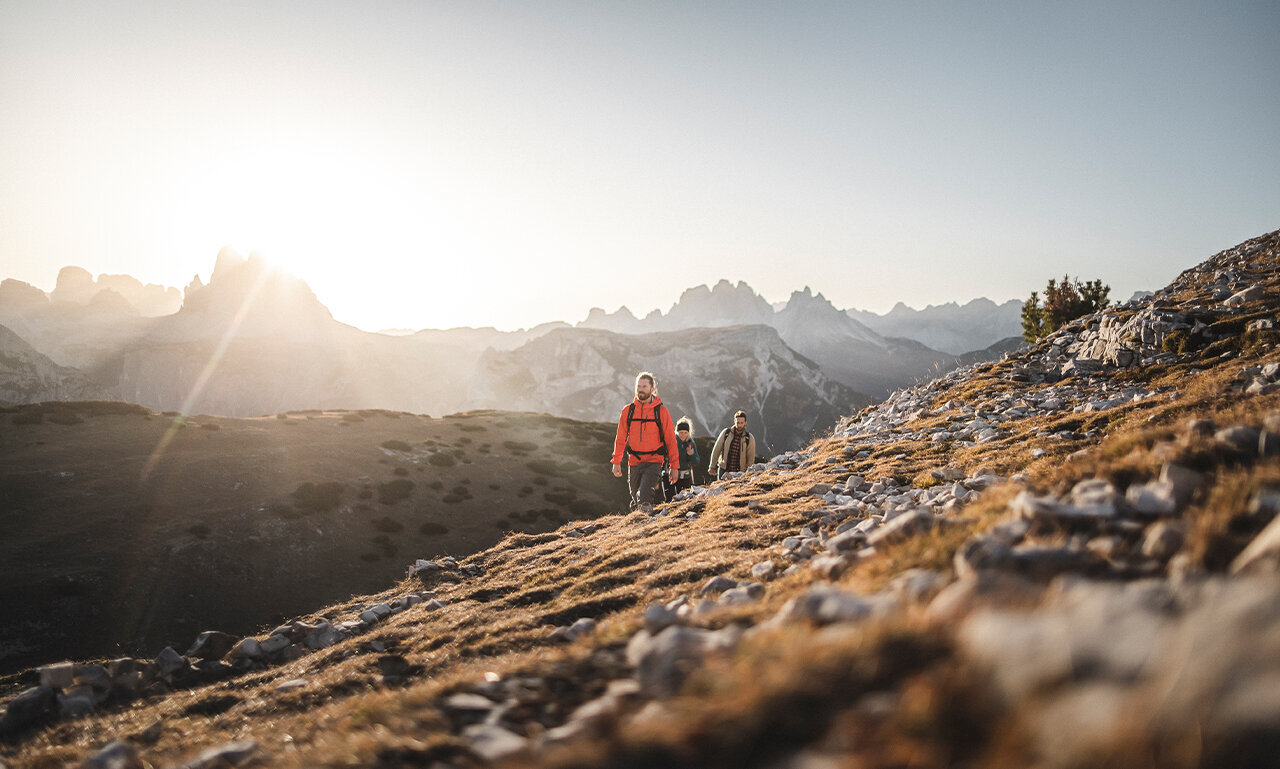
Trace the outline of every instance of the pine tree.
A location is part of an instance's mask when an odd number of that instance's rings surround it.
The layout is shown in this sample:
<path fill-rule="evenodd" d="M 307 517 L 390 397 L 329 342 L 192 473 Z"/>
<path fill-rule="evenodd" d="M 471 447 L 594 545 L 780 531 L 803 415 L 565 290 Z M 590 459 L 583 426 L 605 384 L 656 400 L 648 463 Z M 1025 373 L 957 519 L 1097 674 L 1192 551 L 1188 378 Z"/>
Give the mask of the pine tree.
<path fill-rule="evenodd" d="M 1074 319 L 1104 309 L 1109 303 L 1109 288 L 1099 279 L 1081 283 L 1078 278 L 1073 280 L 1064 274 L 1061 283 L 1051 278 L 1046 286 L 1042 305 L 1038 293 L 1033 291 L 1028 300 L 1024 303 L 1021 315 L 1024 339 L 1032 344 Z"/>

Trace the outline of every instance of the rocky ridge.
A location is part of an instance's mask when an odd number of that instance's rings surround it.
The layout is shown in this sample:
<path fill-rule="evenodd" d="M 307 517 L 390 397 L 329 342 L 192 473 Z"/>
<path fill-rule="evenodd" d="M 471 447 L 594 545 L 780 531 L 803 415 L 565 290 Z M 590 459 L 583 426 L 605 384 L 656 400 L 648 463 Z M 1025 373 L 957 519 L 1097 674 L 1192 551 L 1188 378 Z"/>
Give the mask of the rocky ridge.
<path fill-rule="evenodd" d="M 1231 248 L 1184 274 L 1157 295 L 1078 320 L 1033 349 L 908 389 L 835 425 L 830 436 L 716 484 L 691 490 L 653 515 L 637 513 L 510 539 L 462 564 L 423 560 L 394 591 L 325 610 L 334 644 L 313 651 L 296 622 L 249 641 L 227 637 L 216 652 L 228 682 L 146 688 L 131 709 L 111 705 L 35 732 L 85 687 L 111 690 L 97 669 L 56 666 L 26 677 L 32 688 L 7 700 L 6 722 L 18 741 L 4 755 L 22 764 L 84 760 L 86 766 L 342 765 L 557 766 L 1256 766 L 1271 761 L 1280 738 L 1275 682 L 1280 676 L 1280 516 L 1280 337 L 1273 325 L 1280 303 L 1280 232 Z M 256 644 L 299 646 L 297 659 L 247 656 Z M 18 701 L 44 703 L 20 728 L 12 722 Z M 198 668 L 199 638 L 181 664 Z"/>

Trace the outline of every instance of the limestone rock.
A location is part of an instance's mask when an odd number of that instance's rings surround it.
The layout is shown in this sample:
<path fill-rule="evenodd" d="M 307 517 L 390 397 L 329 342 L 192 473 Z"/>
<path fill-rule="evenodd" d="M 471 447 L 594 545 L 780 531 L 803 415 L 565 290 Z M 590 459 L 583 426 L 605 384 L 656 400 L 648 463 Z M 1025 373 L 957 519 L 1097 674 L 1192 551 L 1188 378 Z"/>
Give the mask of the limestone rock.
<path fill-rule="evenodd" d="M 221 659 L 231 650 L 238 640 L 235 636 L 219 631 L 211 630 L 200 633 L 186 653 L 186 657 L 201 659 Z"/>
<path fill-rule="evenodd" d="M 529 740 L 509 730 L 495 724 L 473 724 L 463 729 L 463 736 L 469 743 L 472 750 L 488 762 L 496 762 L 514 757 L 529 750 Z"/>
<path fill-rule="evenodd" d="M 258 742 L 251 740 L 245 740 L 211 748 L 203 751 L 193 760 L 181 765 L 178 769 L 222 769 L 226 767 L 235 767 L 246 763 L 260 752 Z"/>

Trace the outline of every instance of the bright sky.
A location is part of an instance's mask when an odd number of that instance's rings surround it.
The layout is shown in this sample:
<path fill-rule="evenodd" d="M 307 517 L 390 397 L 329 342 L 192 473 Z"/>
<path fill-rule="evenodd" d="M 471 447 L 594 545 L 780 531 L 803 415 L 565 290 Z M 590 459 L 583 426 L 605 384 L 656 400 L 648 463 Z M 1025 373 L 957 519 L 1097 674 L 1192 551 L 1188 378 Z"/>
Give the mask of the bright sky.
<path fill-rule="evenodd" d="M 495 325 L 508 330 L 550 320 L 580 321 L 591 307 L 666 310 L 689 285 L 743 279 L 773 302 L 808 284 L 840 306 L 884 312 L 900 299 L 915 307 L 975 297 L 1020 298 L 1062 273 L 1109 282 L 1115 299 L 1158 286 L 1215 252 L 1280 226 L 1280 4 L 1273 2 L 729 2 L 568 0 L 107 2 L 0 0 L 0 274 L 50 289 L 64 264 L 175 286 L 209 274 L 221 246 L 260 253 L 307 281 L 338 319 L 368 329 Z"/>

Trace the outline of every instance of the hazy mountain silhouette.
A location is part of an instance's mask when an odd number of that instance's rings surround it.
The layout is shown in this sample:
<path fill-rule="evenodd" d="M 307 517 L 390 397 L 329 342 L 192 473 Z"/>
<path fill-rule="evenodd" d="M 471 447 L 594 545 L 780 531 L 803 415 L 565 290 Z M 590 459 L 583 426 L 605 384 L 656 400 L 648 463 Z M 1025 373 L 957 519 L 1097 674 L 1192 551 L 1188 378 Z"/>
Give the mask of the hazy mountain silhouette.
<path fill-rule="evenodd" d="M 666 315 L 656 310 L 639 320 L 625 307 L 610 315 L 594 309 L 577 331 L 596 325 L 611 332 L 607 346 L 599 336 L 564 333 L 576 330 L 559 321 L 512 333 L 489 328 L 428 329 L 401 336 L 368 333 L 337 321 L 302 279 L 274 269 L 260 257 L 221 250 L 207 284 L 196 276 L 185 289 L 179 310 L 153 318 L 134 304 L 140 296 L 171 299 L 178 290 L 147 286 L 128 276 L 93 276 L 79 267 L 64 268 L 51 295 L 12 279 L 0 284 L 0 320 L 56 365 L 74 367 L 114 397 L 160 411 L 253 416 L 307 408 L 383 408 L 422 413 L 443 413 L 476 408 L 524 408 L 580 418 L 611 419 L 630 393 L 635 370 L 656 370 L 670 389 L 681 387 L 702 429 L 713 429 L 739 407 L 754 413 L 776 449 L 789 448 L 806 438 L 817 423 L 929 374 L 955 365 L 955 358 L 907 340 L 884 337 L 805 289 L 777 311 L 743 282 L 689 288 Z M 702 328 L 751 327 L 751 331 L 639 340 L 627 338 Z M 512 366 L 534 377 L 531 389 L 511 388 Z M 607 378 L 599 383 L 599 360 L 611 361 Z M 538 343 L 557 332 L 555 343 Z"/>
<path fill-rule="evenodd" d="M 1021 336 L 1021 301 L 1011 300 L 998 304 L 982 296 L 961 305 L 955 302 L 928 306 L 921 310 L 912 309 L 899 301 L 885 316 L 854 309 L 846 310 L 849 316 L 885 336 L 909 338 L 932 348 L 957 355 L 977 350 L 1007 338 Z"/>

